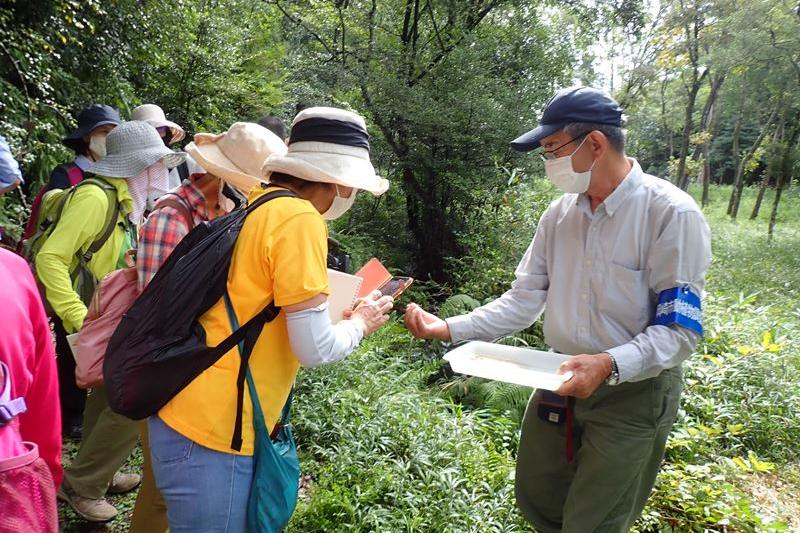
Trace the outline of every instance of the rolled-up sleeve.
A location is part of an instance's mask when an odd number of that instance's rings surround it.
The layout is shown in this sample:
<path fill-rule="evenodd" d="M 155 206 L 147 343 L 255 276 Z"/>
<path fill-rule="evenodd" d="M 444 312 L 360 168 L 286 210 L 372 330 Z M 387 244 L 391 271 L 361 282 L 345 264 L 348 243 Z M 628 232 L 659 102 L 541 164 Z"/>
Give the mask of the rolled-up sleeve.
<path fill-rule="evenodd" d="M 648 258 L 649 282 L 650 289 L 656 296 L 656 305 L 668 305 L 677 310 L 680 301 L 663 302 L 664 296 L 681 292 L 689 298 L 697 297 L 697 306 L 685 318 L 684 324 L 667 320 L 662 323 L 658 320 L 625 344 L 607 350 L 615 359 L 619 369 L 620 381 L 638 381 L 657 376 L 661 371 L 678 366 L 691 355 L 702 336 L 702 320 L 699 301 L 702 297 L 705 283 L 705 275 L 711 260 L 710 230 L 702 214 L 696 210 L 676 210 L 668 220 L 653 246 Z M 657 308 L 656 317 L 662 311 Z"/>
<path fill-rule="evenodd" d="M 490 341 L 528 327 L 537 320 L 544 310 L 549 282 L 547 267 L 547 226 L 550 220 L 549 211 L 546 211 L 541 218 L 533 239 L 515 272 L 516 277 L 510 289 L 499 298 L 467 314 L 446 319 L 452 342 L 458 342 L 466 340 L 483 340 Z"/>

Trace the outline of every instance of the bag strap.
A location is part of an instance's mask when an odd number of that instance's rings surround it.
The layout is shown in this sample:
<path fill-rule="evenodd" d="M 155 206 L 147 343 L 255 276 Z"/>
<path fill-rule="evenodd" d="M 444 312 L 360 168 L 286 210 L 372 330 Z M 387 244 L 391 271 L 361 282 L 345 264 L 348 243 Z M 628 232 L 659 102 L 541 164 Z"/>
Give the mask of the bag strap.
<path fill-rule="evenodd" d="M 176 167 L 176 170 L 180 179 L 181 183 L 190 176 L 188 165 L 189 164 L 185 161 Z"/>
<path fill-rule="evenodd" d="M 263 327 L 266 322 L 261 323 L 259 327 L 250 326 L 252 319 L 242 327 L 239 327 L 238 319 L 229 296 L 226 290 L 224 297 L 226 309 L 232 330 L 236 332 L 248 330 L 238 344 L 241 359 L 239 371 L 237 377 L 237 411 L 235 425 L 231 443 L 231 448 L 237 451 L 241 451 L 242 443 L 242 437 L 244 382 L 246 377 L 254 409 L 255 425 L 259 424 L 266 426 L 265 419 L 249 367 L 249 358 Z M 283 409 L 281 424 L 284 424 L 284 419 L 290 409 L 293 394 L 291 392 Z M 265 309 L 271 307 L 279 311 L 279 308 L 275 307 L 272 301 Z"/>
<path fill-rule="evenodd" d="M 99 178 L 93 177 L 82 181 L 72 189 L 72 193 L 79 187 L 85 184 L 93 184 L 101 188 L 107 195 L 113 208 L 107 212 L 106 224 L 104 230 L 100 235 L 89 247 L 82 257 L 83 261 L 87 263 L 91 260 L 92 256 L 103 247 L 115 229 L 120 209 L 120 205 L 117 199 L 116 189 L 108 182 Z"/>
<path fill-rule="evenodd" d="M 280 187 L 281 190 L 270 192 L 258 198 L 254 203 L 245 207 L 248 215 L 265 203 L 277 198 L 286 197 L 300 198 L 297 194 L 286 188 L 277 185 L 269 184 L 270 187 Z"/>
<path fill-rule="evenodd" d="M 164 207 L 170 207 L 178 211 L 186 223 L 190 232 L 194 227 L 195 225 L 193 213 L 187 201 L 179 195 L 175 193 L 167 193 L 156 202 L 155 211 Z"/>
<path fill-rule="evenodd" d="M 232 334 L 211 350 L 217 358 L 222 356 L 238 345 L 240 346 L 240 355 L 242 359 L 237 377 L 237 412 L 235 426 L 231 444 L 233 450 L 240 451 L 242 444 L 242 417 L 244 386 L 250 353 L 262 331 L 264 325 L 275 319 L 280 314 L 280 309 L 272 301 L 242 326 L 238 328 L 238 322 L 226 290 L 224 295 L 226 306 L 230 305 L 228 313 L 232 326 Z M 283 188 L 283 190 L 273 191 L 260 197 L 251 205 L 246 208 L 245 218 L 260 206 L 274 199 L 285 197 L 299 197 L 293 191 Z"/>
<path fill-rule="evenodd" d="M 24 398 L 20 397 L 11 400 L 11 375 L 8 366 L 4 363 L 0 361 L 0 372 L 3 377 L 2 386 L 0 386 L 0 427 L 9 423 L 13 418 L 26 411 L 26 404 Z"/>
<path fill-rule="evenodd" d="M 83 180 L 84 176 L 84 172 L 78 165 L 73 162 L 63 164 L 63 168 L 64 168 L 71 186 L 75 186 Z"/>

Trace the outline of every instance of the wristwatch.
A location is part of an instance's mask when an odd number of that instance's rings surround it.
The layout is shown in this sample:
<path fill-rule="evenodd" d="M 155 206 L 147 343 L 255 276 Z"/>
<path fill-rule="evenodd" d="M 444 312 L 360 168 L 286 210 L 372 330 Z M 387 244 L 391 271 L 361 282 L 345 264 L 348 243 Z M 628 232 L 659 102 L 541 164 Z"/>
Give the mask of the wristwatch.
<path fill-rule="evenodd" d="M 619 382 L 619 372 L 617 363 L 613 355 L 608 354 L 611 360 L 612 369 L 610 374 L 605 381 L 605 383 L 611 386 L 616 386 Z"/>

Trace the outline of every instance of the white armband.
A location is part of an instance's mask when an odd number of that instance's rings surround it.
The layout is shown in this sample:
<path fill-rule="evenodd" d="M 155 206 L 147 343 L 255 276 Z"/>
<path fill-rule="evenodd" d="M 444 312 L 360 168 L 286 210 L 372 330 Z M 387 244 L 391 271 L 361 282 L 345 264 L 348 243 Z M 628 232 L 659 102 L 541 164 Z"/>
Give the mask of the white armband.
<path fill-rule="evenodd" d="M 286 314 L 287 328 L 291 349 L 303 367 L 311 368 L 341 360 L 351 353 L 359 344 L 364 335 L 360 323 L 349 320 L 343 320 L 333 326 L 328 311 L 328 303 L 325 302 L 316 307 Z"/>

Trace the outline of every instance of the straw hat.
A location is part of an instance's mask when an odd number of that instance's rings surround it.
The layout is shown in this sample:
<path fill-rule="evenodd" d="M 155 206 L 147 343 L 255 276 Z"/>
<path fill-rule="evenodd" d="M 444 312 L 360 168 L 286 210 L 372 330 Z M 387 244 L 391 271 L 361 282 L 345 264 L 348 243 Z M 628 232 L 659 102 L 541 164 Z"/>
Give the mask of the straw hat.
<path fill-rule="evenodd" d="M 238 122 L 231 125 L 227 132 L 219 135 L 203 133 L 196 134 L 193 142 L 186 146 L 186 150 L 206 171 L 219 177 L 235 187 L 246 193 L 255 186 L 265 181 L 261 176 L 261 169 L 265 160 L 274 154 L 284 154 L 287 149 L 285 143 L 275 134 L 258 124 L 246 122 Z"/>
<path fill-rule="evenodd" d="M 172 133 L 171 143 L 180 142 L 185 136 L 185 131 L 179 125 L 174 122 L 167 120 L 164 111 L 158 105 L 152 104 L 144 104 L 133 109 L 131 116 L 131 120 L 137 120 L 146 122 L 155 128 L 164 127 L 169 127 Z"/>
<path fill-rule="evenodd" d="M 129 121 L 123 123 L 110 132 L 106 139 L 106 145 L 107 155 L 102 159 L 93 163 L 86 171 L 94 174 L 110 177 L 129 178 L 137 176 L 148 167 L 161 160 L 167 168 L 172 168 L 183 162 L 187 155 L 183 152 L 174 152 L 165 146 L 155 128 L 143 121 Z"/>
<path fill-rule="evenodd" d="M 389 187 L 389 181 L 377 176 L 369 156 L 369 137 L 364 120 L 360 115 L 341 109 L 326 107 L 312 107 L 299 112 L 293 121 L 287 154 L 270 155 L 263 167 L 263 172 L 266 177 L 273 172 L 280 172 L 309 181 L 331 183 L 368 191 L 377 196 L 383 194 Z"/>

